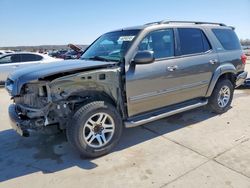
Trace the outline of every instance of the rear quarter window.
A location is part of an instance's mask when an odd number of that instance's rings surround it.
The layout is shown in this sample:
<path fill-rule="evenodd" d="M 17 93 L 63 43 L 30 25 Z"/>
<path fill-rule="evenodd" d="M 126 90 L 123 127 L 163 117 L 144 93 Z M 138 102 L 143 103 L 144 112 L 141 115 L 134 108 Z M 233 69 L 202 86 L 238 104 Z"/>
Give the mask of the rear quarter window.
<path fill-rule="evenodd" d="M 238 38 L 234 31 L 230 29 L 212 29 L 212 31 L 215 35 L 221 44 L 224 49 L 227 50 L 237 50 L 241 49 L 241 46 Z"/>

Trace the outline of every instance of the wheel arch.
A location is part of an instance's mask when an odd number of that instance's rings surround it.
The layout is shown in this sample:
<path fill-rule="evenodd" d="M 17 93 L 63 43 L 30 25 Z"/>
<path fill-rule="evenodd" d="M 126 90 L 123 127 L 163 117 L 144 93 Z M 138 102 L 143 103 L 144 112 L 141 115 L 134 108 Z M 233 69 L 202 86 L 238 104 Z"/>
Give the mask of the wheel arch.
<path fill-rule="evenodd" d="M 93 101 L 103 101 L 107 102 L 115 107 L 119 113 L 120 113 L 122 118 L 125 118 L 126 116 L 124 109 L 124 106 L 122 106 L 123 103 L 119 97 L 117 98 L 111 97 L 113 96 L 109 94 L 104 91 L 98 91 L 84 90 L 82 91 L 78 91 L 77 93 L 73 93 L 67 97 L 66 101 L 71 101 L 78 100 L 77 106 L 82 106 Z M 77 110 L 77 107 L 76 108 Z"/>
<path fill-rule="evenodd" d="M 224 64 L 220 66 L 215 70 L 215 71 L 210 82 L 206 95 L 206 97 L 212 96 L 211 95 L 215 86 L 218 81 L 218 80 L 223 79 L 229 79 L 235 87 L 235 82 L 237 71 L 233 64 Z"/>
<path fill-rule="evenodd" d="M 117 101 L 116 99 L 105 92 L 104 91 L 100 91 L 82 90 L 84 91 L 80 91 L 73 93 L 72 93 L 65 99 L 69 101 L 76 100 L 82 101 L 78 99 L 81 98 L 84 104 L 85 103 L 91 101 L 102 100 L 108 102 L 114 106 L 117 107 Z"/>

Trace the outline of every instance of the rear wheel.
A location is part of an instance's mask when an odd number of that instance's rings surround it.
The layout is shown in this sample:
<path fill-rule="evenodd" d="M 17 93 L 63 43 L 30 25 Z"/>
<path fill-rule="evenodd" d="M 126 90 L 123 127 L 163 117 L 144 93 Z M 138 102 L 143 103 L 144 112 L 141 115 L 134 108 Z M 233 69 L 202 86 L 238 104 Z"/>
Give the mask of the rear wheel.
<path fill-rule="evenodd" d="M 122 132 L 123 126 L 121 118 L 119 114 L 114 106 L 106 102 L 102 101 L 95 101 L 87 104 L 80 108 L 74 115 L 70 124 L 67 129 L 67 136 L 70 143 L 74 147 L 83 155 L 89 157 L 97 157 L 106 154 L 116 145 L 120 138 Z"/>
<path fill-rule="evenodd" d="M 232 101 L 234 90 L 233 84 L 232 84 L 230 80 L 226 79 L 223 79 L 218 81 L 214 89 L 212 94 L 209 99 L 209 106 L 212 111 L 216 113 L 223 113 L 227 111 L 230 107 Z"/>

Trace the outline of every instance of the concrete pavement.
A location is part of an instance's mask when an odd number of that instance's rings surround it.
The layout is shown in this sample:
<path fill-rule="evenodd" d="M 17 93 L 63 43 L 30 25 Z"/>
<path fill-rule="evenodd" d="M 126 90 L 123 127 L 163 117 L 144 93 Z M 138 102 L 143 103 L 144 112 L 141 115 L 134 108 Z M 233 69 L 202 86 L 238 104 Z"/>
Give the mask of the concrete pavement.
<path fill-rule="evenodd" d="M 83 158 L 68 145 L 64 135 L 33 135 L 33 137 L 25 138 L 19 137 L 10 127 L 7 114 L 7 107 L 10 102 L 9 98 L 4 89 L 0 89 L 0 187 L 6 188 L 19 187 L 23 188 L 36 187 L 58 187 L 62 188 L 71 187 L 181 187 L 210 187 L 217 188 L 229 187 L 250 188 L 250 117 L 249 113 L 250 99 L 250 90 L 244 89 L 236 90 L 231 109 L 227 113 L 220 115 L 216 115 L 209 112 L 205 108 L 201 108 L 188 112 L 183 113 L 152 123 L 143 126 L 130 129 L 125 129 L 121 141 L 114 151 L 107 155 L 96 159 L 87 159 Z M 246 66 L 250 73 L 250 63 Z"/>

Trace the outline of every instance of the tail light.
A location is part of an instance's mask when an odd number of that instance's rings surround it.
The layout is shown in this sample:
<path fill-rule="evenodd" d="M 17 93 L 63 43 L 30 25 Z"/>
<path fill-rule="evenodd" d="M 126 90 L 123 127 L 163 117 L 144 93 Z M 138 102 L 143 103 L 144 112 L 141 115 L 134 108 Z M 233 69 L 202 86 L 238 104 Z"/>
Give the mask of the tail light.
<path fill-rule="evenodd" d="M 243 64 L 246 64 L 247 58 L 248 57 L 244 54 L 241 55 L 241 60 Z"/>

